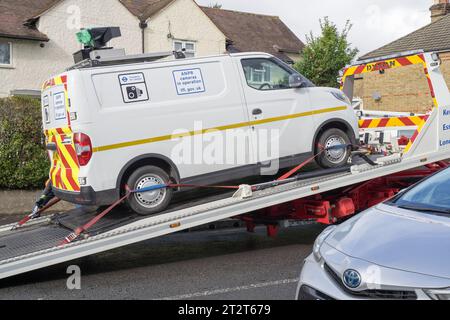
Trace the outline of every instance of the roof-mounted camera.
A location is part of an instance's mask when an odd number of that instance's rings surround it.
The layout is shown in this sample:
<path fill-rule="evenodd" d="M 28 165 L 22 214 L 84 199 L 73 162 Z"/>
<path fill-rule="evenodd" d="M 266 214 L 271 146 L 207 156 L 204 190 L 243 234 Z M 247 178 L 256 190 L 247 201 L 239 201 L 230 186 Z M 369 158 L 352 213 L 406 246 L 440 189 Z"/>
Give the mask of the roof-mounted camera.
<path fill-rule="evenodd" d="M 73 54 L 75 65 L 69 69 L 88 67 L 94 67 L 104 65 L 113 65 L 157 61 L 172 56 L 176 59 L 182 59 L 186 57 L 183 51 L 176 51 L 153 53 L 147 53 L 135 55 L 126 55 L 125 49 L 117 49 L 107 46 L 109 41 L 113 39 L 121 36 L 121 31 L 119 27 L 103 27 L 101 28 L 89 28 L 81 29 L 76 35 L 78 42 L 83 45 L 83 49 Z"/>
<path fill-rule="evenodd" d="M 119 27 L 104 27 L 100 28 L 89 28 L 81 29 L 76 35 L 78 42 L 83 45 L 83 49 L 73 54 L 75 62 L 76 64 L 84 60 L 92 58 L 90 54 L 96 50 L 110 50 L 113 48 L 107 47 L 108 42 L 115 38 L 121 37 L 121 31 Z"/>

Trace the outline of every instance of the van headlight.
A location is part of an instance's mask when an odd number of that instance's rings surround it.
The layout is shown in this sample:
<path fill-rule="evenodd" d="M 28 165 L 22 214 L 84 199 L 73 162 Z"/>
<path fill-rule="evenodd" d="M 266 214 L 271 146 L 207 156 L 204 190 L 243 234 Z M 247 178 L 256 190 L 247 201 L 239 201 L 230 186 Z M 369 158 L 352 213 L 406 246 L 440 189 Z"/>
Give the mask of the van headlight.
<path fill-rule="evenodd" d="M 346 103 L 347 105 L 351 105 L 350 99 L 342 92 L 338 91 L 331 91 L 331 93 L 334 97 L 342 102 Z"/>
<path fill-rule="evenodd" d="M 320 250 L 324 242 L 328 237 L 337 227 L 338 226 L 331 226 L 327 228 L 326 228 L 318 237 L 315 242 L 313 248 L 313 254 L 316 260 L 318 261 L 322 260 L 322 257 L 320 253 Z"/>
<path fill-rule="evenodd" d="M 430 297 L 434 300 L 450 300 L 450 288 L 448 288 L 446 289 L 427 290 L 425 290 L 425 291 L 429 297 Z"/>

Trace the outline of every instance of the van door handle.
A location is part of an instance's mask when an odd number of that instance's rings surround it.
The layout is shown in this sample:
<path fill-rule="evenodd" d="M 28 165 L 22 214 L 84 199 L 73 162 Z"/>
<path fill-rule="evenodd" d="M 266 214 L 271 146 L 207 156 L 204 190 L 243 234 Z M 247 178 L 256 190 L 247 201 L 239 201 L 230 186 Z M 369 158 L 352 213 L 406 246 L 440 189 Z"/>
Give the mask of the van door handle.
<path fill-rule="evenodd" d="M 260 109 L 258 107 L 256 110 L 255 108 L 252 112 L 252 114 L 256 116 L 256 115 L 260 115 L 264 112 Z"/>

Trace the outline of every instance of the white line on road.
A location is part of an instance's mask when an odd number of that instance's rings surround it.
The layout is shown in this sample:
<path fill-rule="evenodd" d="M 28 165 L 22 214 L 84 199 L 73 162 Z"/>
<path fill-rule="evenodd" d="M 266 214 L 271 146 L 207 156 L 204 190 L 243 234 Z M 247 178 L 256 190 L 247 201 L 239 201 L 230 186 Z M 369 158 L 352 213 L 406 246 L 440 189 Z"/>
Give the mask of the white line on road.
<path fill-rule="evenodd" d="M 219 289 L 210 291 L 199 292 L 195 293 L 168 297 L 160 299 L 154 299 L 157 300 L 182 300 L 194 298 L 203 297 L 228 293 L 241 291 L 254 289 L 275 286 L 284 285 L 296 283 L 300 280 L 298 279 L 284 279 L 286 280 L 281 280 L 262 283 L 253 284 L 232 288 Z"/>

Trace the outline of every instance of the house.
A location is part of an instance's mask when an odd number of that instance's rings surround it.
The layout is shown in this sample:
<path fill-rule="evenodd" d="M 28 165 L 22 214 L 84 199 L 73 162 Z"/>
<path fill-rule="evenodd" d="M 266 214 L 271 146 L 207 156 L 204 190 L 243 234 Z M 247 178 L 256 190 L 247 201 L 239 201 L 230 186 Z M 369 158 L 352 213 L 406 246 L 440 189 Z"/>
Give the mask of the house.
<path fill-rule="evenodd" d="M 300 53 L 303 49 L 304 45 L 292 31 L 276 16 L 269 16 L 257 14 L 224 10 L 216 8 L 211 8 L 203 7 L 202 9 L 217 27 L 223 32 L 227 39 L 227 51 L 233 53 L 255 51 L 266 52 L 274 55 L 286 62 L 293 63 L 300 59 Z"/>
<path fill-rule="evenodd" d="M 41 84 L 50 76 L 61 72 L 73 63 L 72 54 L 82 48 L 74 35 L 80 28 L 89 27 L 116 26 L 121 27 L 122 37 L 111 41 L 110 46 L 125 48 L 128 54 L 137 54 L 145 52 L 158 52 L 185 49 L 187 57 L 222 54 L 228 52 L 251 51 L 262 51 L 272 53 L 287 62 L 291 63 L 299 59 L 304 45 L 286 25 L 277 17 L 224 10 L 201 7 L 193 0 L 0 0 L 0 96 L 17 95 L 39 95 Z"/>
<path fill-rule="evenodd" d="M 355 81 L 355 96 L 363 98 L 364 106 L 367 110 L 394 111 L 423 113 L 431 109 L 433 104 L 428 84 L 421 65 L 414 65 L 398 69 L 386 70 L 385 74 L 370 73 Z M 430 8 L 431 16 L 431 23 L 393 42 L 366 54 L 358 59 L 361 61 L 418 50 L 426 52 L 439 52 L 442 63 L 441 69 L 449 86 L 450 84 L 450 0 L 434 0 L 434 5 Z"/>

